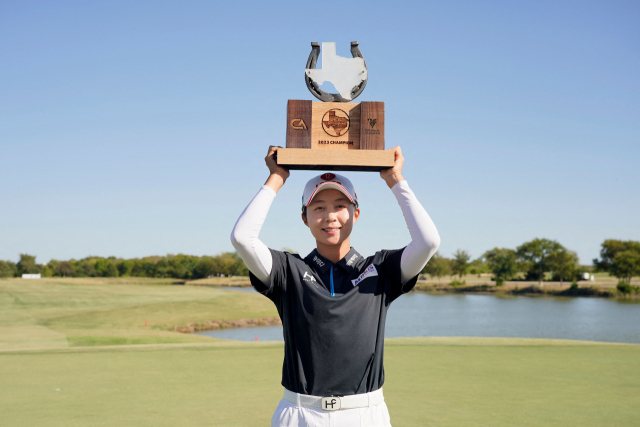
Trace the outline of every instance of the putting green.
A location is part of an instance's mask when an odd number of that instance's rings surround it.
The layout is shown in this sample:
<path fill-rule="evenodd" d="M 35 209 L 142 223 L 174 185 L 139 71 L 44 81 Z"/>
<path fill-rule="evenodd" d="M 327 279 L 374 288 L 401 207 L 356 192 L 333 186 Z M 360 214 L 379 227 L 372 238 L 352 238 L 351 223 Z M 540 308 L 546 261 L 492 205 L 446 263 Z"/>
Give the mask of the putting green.
<path fill-rule="evenodd" d="M 74 348 L 0 352 L 0 411 L 3 426 L 84 426 L 266 426 L 282 392 L 279 382 L 283 350 L 282 343 L 209 342 L 202 343 Z M 385 394 L 394 426 L 640 426 L 640 346 L 543 340 L 458 338 L 420 339 L 388 339 L 385 354 L 386 377 Z"/>

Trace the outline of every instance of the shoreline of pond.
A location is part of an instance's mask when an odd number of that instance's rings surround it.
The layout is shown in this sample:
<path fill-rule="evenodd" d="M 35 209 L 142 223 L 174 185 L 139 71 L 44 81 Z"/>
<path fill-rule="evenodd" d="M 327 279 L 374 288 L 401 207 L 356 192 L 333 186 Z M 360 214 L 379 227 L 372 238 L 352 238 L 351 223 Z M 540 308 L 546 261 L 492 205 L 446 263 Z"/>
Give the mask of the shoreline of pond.
<path fill-rule="evenodd" d="M 496 286 L 495 282 L 482 281 L 466 283 L 454 286 L 447 282 L 424 280 L 419 280 L 412 291 L 440 294 L 471 294 L 523 296 L 579 297 L 592 297 L 629 300 L 640 300 L 640 292 L 634 292 L 627 294 L 623 294 L 613 285 L 595 284 L 591 282 L 583 281 L 576 284 L 555 282 L 542 282 L 542 286 L 538 282 L 508 281 L 501 286 Z M 203 280 L 183 282 L 189 286 L 201 286 L 221 289 L 230 288 L 252 288 L 249 280 L 243 281 L 235 277 L 227 283 L 219 279 L 214 283 L 207 283 Z"/>
<path fill-rule="evenodd" d="M 262 317 L 258 318 L 249 318 L 233 320 L 215 320 L 200 322 L 192 322 L 185 324 L 172 326 L 167 329 L 171 331 L 189 334 L 193 333 L 227 329 L 233 329 L 270 326 L 281 326 L 282 324 L 279 317 Z"/>
<path fill-rule="evenodd" d="M 619 299 L 636 300 L 640 299 L 640 293 L 636 293 L 624 294 L 618 291 L 615 286 L 610 286 L 596 285 L 589 282 L 574 285 L 570 283 L 566 284 L 542 282 L 542 286 L 536 282 L 506 282 L 501 286 L 496 286 L 495 283 L 480 282 L 476 283 L 465 283 L 455 286 L 447 283 L 439 282 L 418 282 L 414 288 L 415 291 L 439 294 L 478 294 L 491 295 L 530 296 L 571 297 L 594 297 L 612 299 Z"/>

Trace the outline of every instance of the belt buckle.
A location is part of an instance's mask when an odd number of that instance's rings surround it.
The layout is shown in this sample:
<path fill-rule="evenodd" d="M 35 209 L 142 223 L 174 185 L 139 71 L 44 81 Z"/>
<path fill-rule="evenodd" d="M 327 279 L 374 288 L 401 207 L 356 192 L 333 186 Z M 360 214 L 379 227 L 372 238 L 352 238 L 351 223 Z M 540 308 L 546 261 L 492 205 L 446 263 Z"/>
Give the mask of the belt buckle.
<path fill-rule="evenodd" d="M 326 411 L 335 411 L 341 409 L 341 402 L 340 397 L 322 397 L 321 402 L 321 409 L 322 409 Z"/>

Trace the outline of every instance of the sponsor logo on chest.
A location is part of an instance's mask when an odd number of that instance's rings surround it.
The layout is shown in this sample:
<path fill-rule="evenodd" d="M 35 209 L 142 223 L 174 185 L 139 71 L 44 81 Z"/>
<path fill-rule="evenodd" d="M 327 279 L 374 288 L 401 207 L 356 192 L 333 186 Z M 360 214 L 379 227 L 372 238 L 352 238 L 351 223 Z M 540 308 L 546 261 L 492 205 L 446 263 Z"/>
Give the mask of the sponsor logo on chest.
<path fill-rule="evenodd" d="M 358 284 L 364 280 L 369 277 L 378 276 L 378 272 L 373 264 L 371 264 L 365 269 L 363 273 L 358 276 L 355 280 L 352 280 L 353 286 L 358 286 Z"/>
<path fill-rule="evenodd" d="M 303 276 L 303 280 L 309 282 L 316 282 L 316 279 L 310 274 L 306 271 L 305 271 Z"/>

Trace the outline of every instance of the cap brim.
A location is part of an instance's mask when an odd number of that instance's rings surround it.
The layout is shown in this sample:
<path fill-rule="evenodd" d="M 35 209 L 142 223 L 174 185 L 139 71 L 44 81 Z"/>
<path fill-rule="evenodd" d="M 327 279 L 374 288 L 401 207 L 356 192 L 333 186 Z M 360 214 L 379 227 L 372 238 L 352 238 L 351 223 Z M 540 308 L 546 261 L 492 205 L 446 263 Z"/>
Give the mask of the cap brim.
<path fill-rule="evenodd" d="M 343 186 L 338 184 L 335 182 L 324 182 L 317 186 L 307 202 L 305 206 L 309 207 L 309 205 L 313 199 L 320 191 L 328 189 L 334 189 L 339 191 L 349 198 L 351 203 L 356 204 L 353 198 L 349 193 Z"/>

